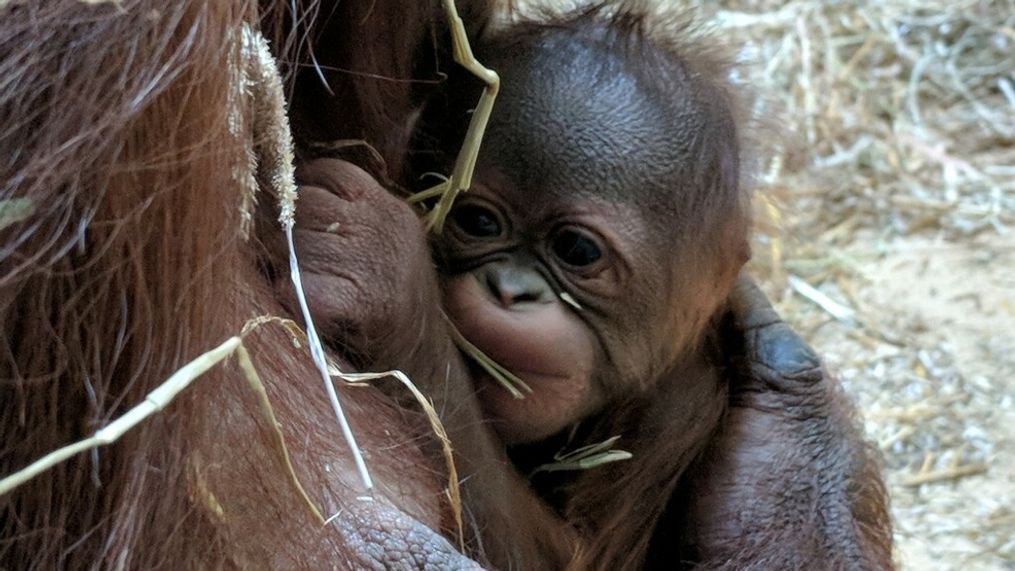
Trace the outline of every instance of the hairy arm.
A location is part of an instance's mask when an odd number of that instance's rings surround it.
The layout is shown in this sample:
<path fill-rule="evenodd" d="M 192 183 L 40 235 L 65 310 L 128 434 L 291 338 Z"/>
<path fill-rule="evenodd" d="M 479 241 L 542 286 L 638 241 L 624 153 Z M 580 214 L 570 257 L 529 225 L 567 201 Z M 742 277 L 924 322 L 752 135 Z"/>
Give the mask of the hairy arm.
<path fill-rule="evenodd" d="M 854 418 L 852 407 L 836 381 L 824 373 L 816 355 L 776 314 L 760 289 L 743 277 L 732 294 L 732 308 L 739 336 L 735 370 L 731 383 L 731 408 L 723 429 L 710 448 L 696 474 L 692 493 L 688 537 L 702 569 L 891 569 L 891 532 L 886 496 L 875 451 L 862 439 Z"/>

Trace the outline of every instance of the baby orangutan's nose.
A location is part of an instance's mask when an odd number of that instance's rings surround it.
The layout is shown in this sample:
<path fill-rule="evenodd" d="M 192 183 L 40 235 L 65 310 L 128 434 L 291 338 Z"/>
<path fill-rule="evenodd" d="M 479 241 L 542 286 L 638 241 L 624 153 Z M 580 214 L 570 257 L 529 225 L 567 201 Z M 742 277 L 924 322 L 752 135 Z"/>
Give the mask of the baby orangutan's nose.
<path fill-rule="evenodd" d="M 530 303 L 537 304 L 545 304 L 554 301 L 553 290 L 544 278 L 537 272 L 531 269 L 518 267 L 508 263 L 496 262 L 488 265 L 481 269 L 480 282 L 484 284 L 497 302 L 505 309 L 510 309 L 517 305 Z"/>

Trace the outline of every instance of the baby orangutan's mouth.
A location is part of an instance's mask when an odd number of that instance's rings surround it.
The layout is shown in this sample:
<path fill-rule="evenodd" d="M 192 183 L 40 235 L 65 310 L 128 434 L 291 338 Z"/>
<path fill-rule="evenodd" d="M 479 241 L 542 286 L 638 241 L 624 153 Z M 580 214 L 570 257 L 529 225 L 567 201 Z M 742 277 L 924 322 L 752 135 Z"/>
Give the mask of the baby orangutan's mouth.
<path fill-rule="evenodd" d="M 493 301 L 478 280 L 468 273 L 448 283 L 446 306 L 450 318 L 461 334 L 487 357 L 515 375 L 529 387 L 519 398 L 504 387 L 479 365 L 472 365 L 480 400 L 488 417 L 495 421 L 499 434 L 509 442 L 522 442 L 543 438 L 557 432 L 567 424 L 561 420 L 575 418 L 575 412 L 591 409 L 599 401 L 589 376 L 595 357 L 591 335 L 579 319 L 559 303 L 519 304 L 506 307 Z"/>
<path fill-rule="evenodd" d="M 465 338 L 502 366 L 520 376 L 524 373 L 533 377 L 565 378 L 587 370 L 592 360 L 592 345 L 585 325 L 559 303 L 519 303 L 506 306 L 496 302 L 482 284 L 471 274 L 463 274 L 452 281 L 447 292 L 446 309 L 451 320 Z"/>

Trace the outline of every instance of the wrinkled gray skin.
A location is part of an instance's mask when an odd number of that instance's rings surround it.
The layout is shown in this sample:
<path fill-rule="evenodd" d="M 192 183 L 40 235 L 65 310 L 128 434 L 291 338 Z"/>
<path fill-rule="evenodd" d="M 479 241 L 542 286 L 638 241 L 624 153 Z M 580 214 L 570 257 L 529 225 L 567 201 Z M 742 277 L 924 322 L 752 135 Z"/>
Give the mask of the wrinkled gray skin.
<path fill-rule="evenodd" d="M 355 517 L 338 518 L 335 523 L 344 536 L 347 559 L 344 563 L 351 569 L 367 569 L 382 571 L 394 569 L 447 570 L 478 570 L 483 568 L 477 562 L 464 556 L 446 539 L 428 527 L 403 512 L 390 508 L 378 508 L 374 510 L 358 510 Z"/>

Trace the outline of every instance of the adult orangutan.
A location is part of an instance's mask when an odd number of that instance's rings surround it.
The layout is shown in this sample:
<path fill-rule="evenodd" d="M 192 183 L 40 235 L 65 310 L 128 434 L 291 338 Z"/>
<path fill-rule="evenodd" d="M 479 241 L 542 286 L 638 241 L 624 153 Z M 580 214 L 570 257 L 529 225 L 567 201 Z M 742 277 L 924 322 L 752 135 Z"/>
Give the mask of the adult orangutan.
<path fill-rule="evenodd" d="M 432 33 L 444 29 L 437 2 L 174 2 L 125 1 L 120 3 L 9 3 L 0 7 L 0 205 L 0 349 L 1 475 L 7 475 L 47 452 L 107 425 L 184 363 L 242 329 L 251 318 L 266 314 L 299 320 L 280 275 L 284 267 L 268 196 L 260 198 L 252 239 L 241 234 L 247 142 L 236 130 L 238 31 L 244 22 L 261 25 L 289 74 L 295 134 L 302 152 L 321 142 L 361 138 L 376 148 L 398 183 L 413 116 L 420 108 L 413 81 L 435 82 Z M 79 455 L 0 498 L 0 566 L 5 567 L 476 567 L 560 568 L 588 538 L 555 515 L 514 471 L 496 434 L 483 423 L 468 373 L 439 314 L 439 287 L 416 214 L 369 175 L 345 162 L 311 162 L 302 169 L 297 240 L 313 309 L 339 364 L 367 369 L 401 367 L 434 398 L 454 444 L 465 495 L 466 558 L 453 543 L 456 533 L 436 443 L 418 411 L 373 388 L 338 387 L 376 482 L 369 492 L 356 476 L 309 357 L 284 328 L 264 324 L 244 337 L 282 427 L 300 481 L 330 521 L 322 527 L 303 506 L 270 442 L 271 431 L 235 364 L 213 370 L 163 411 L 108 448 Z M 792 533 L 808 522 L 768 526 L 803 513 L 778 509 L 788 496 L 807 504 L 828 480 L 876 487 L 855 437 L 834 384 L 821 375 L 806 349 L 749 290 L 734 291 L 731 326 L 744 337 L 730 398 L 733 406 L 701 462 L 690 468 L 709 474 L 680 489 L 691 501 L 692 515 L 671 525 L 707 552 L 759 555 L 771 563 L 835 551 L 861 562 L 888 556 L 882 502 L 801 548 L 762 543 Z M 787 461 L 769 451 L 808 452 L 794 481 L 767 480 L 767 467 Z M 488 15 L 486 3 L 470 2 L 462 11 L 477 30 Z M 249 123 L 256 110 L 241 105 L 238 115 Z M 849 532 L 869 524 L 874 538 Z M 770 535 L 752 533 L 758 521 Z"/>

